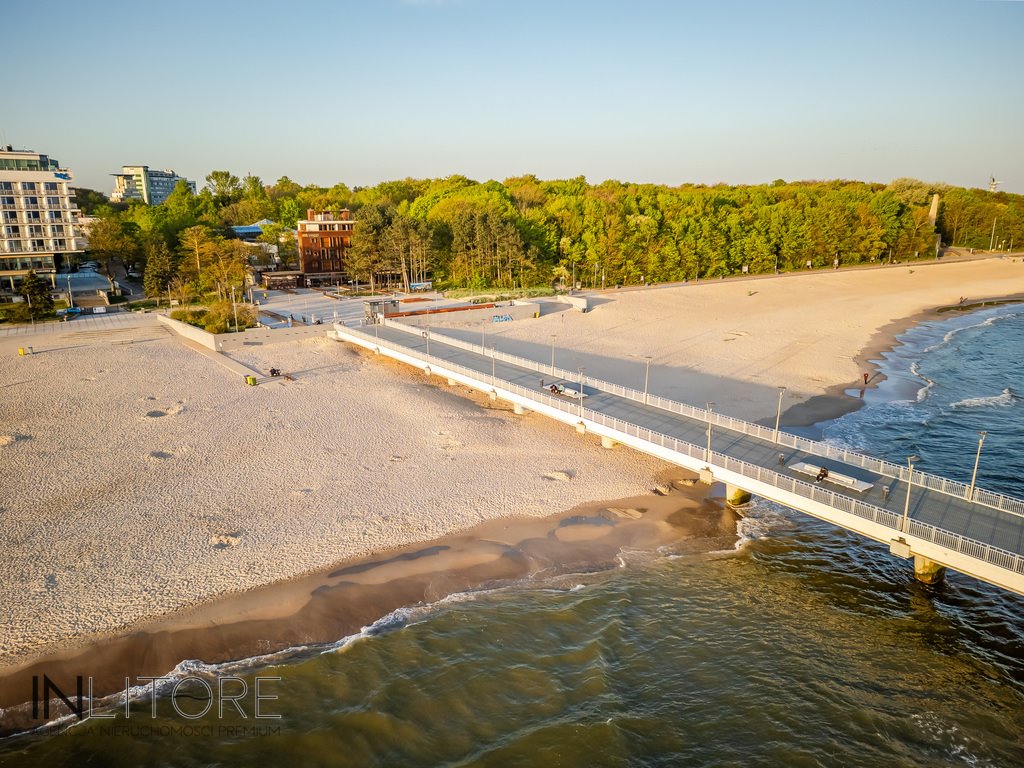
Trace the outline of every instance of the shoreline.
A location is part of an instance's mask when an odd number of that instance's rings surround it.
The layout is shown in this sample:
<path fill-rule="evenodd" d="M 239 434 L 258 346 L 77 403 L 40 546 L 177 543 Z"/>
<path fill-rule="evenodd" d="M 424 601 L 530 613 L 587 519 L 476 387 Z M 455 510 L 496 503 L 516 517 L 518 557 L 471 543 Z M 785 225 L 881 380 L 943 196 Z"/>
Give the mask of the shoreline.
<path fill-rule="evenodd" d="M 494 519 L 450 535 L 373 554 L 346 559 L 306 575 L 223 596 L 85 644 L 0 669 L 0 735 L 9 735 L 40 724 L 30 719 L 31 676 L 45 674 L 66 690 L 73 690 L 76 675 L 92 678 L 96 698 L 123 692 L 125 678 L 167 675 L 186 659 L 215 664 L 256 658 L 304 646 L 328 646 L 356 633 L 398 609 L 433 604 L 449 595 L 503 587 L 516 583 L 574 573 L 593 573 L 613 569 L 623 549 L 658 552 L 669 546 L 675 553 L 699 555 L 736 545 L 736 515 L 685 470 L 667 471 L 659 480 L 672 488 L 667 496 L 640 496 L 586 504 L 543 518 L 519 517 Z"/>
<path fill-rule="evenodd" d="M 869 374 L 867 384 L 862 386 L 845 384 L 838 384 L 828 387 L 824 393 L 814 396 L 783 411 L 780 422 L 782 426 L 805 428 L 812 433 L 820 434 L 821 425 L 858 410 L 866 405 L 863 399 L 866 390 L 876 390 L 888 379 L 881 369 L 880 361 L 883 357 L 903 345 L 899 338 L 922 323 L 947 320 L 963 314 L 1010 304 L 1024 303 L 1024 293 L 1015 293 L 1002 296 L 976 300 L 964 305 L 944 305 L 921 310 L 907 317 L 893 320 L 876 330 L 868 344 L 854 357 L 856 364 Z M 859 390 L 859 396 L 848 394 L 852 390 Z"/>

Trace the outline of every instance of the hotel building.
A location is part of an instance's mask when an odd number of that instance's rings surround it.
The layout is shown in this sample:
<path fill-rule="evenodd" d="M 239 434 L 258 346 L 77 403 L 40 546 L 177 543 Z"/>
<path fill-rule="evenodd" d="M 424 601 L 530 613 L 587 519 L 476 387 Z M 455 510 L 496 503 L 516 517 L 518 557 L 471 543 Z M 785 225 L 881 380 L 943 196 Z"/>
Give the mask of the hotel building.
<path fill-rule="evenodd" d="M 61 168 L 57 160 L 29 150 L 15 150 L 9 145 L 0 148 L 0 295 L 14 292 L 22 277 L 32 270 L 41 276 L 49 278 L 51 285 L 56 286 L 56 273 L 67 268 L 70 260 L 84 250 L 85 242 L 80 235 L 77 221 L 79 214 L 71 189 L 73 178 L 71 171 Z"/>
<path fill-rule="evenodd" d="M 151 170 L 147 165 L 122 167 L 121 173 L 113 174 L 115 181 L 115 188 L 110 198 L 111 202 L 119 202 L 140 201 L 148 205 L 159 205 L 167 199 L 179 181 L 187 181 L 194 195 L 196 191 L 196 183 L 178 175 L 172 170 Z"/>
<path fill-rule="evenodd" d="M 342 278 L 346 248 L 350 247 L 354 224 L 349 210 L 345 209 L 338 212 L 319 211 L 308 209 L 307 219 L 298 221 L 296 238 L 299 258 L 299 271 L 307 278 L 307 285 L 325 282 L 332 283 Z"/>

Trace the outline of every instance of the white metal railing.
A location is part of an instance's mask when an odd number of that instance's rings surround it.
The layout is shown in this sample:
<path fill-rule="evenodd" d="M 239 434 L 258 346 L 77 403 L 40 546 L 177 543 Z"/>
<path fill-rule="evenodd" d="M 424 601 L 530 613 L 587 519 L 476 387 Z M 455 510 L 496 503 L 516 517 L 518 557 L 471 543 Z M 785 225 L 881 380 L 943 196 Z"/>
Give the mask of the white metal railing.
<path fill-rule="evenodd" d="M 1024 557 L 1017 554 L 920 521 L 909 520 L 908 532 L 902 531 L 902 515 L 790 476 L 713 451 L 709 455 L 706 448 L 594 411 L 549 395 L 542 390 L 523 387 L 503 379 L 495 379 L 492 386 L 500 382 L 502 388 L 519 396 L 665 448 L 728 470 L 873 522 L 898 533 L 909 533 L 969 557 L 983 561 L 1018 574 L 1024 574 Z M 387 348 L 485 384 L 486 373 L 450 362 L 375 336 L 365 331 L 360 320 L 356 328 L 339 322 L 347 332 L 381 348 Z"/>
<path fill-rule="evenodd" d="M 860 467 L 884 476 L 906 481 L 909 467 L 781 431 L 776 442 L 774 429 L 641 391 L 588 376 L 585 384 L 601 391 L 747 435 L 781 446 Z M 976 487 L 972 498 L 968 499 L 970 489 L 967 483 L 915 470 L 913 474 L 913 484 L 1019 516 L 1024 517 L 1024 500 L 1019 499 Z M 561 379 L 576 380 L 578 372 L 545 365 L 537 361 L 493 350 L 496 359 Z M 493 353 L 485 347 L 431 331 L 431 336 L 437 335 L 445 344 L 488 356 Z M 423 332 L 419 329 L 391 320 L 383 322 L 386 326 L 417 335 Z"/>

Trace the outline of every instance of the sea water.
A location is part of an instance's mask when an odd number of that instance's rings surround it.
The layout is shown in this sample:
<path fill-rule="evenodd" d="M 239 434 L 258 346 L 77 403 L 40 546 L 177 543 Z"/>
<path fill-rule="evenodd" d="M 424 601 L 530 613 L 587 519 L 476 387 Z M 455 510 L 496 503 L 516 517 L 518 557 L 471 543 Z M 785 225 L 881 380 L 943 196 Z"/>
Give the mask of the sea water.
<path fill-rule="evenodd" d="M 89 720 L 64 730 L 0 742 L 0 763 L 16 765 L 577 766 L 614 765 L 857 766 L 1024 766 L 1024 599 L 952 572 L 936 589 L 914 582 L 909 562 L 890 556 L 885 547 L 776 505 L 757 502 L 741 525 L 746 543 L 736 550 L 692 554 L 626 553 L 613 571 L 518 583 L 397 611 L 350 639 L 220 668 L 183 664 L 177 675 L 240 675 L 252 686 L 257 677 L 280 678 L 265 686 L 264 719 L 254 719 L 250 696 L 245 719 L 231 707 L 191 721 L 175 711 L 168 689 L 156 699 L 156 717 L 144 696 L 129 719 Z M 916 326 L 881 364 L 888 378 L 862 409 L 821 427 L 826 439 L 899 462 L 916 453 L 920 469 L 969 481 L 982 429 L 987 433 L 979 461 L 977 486 L 1024 498 L 1024 375 L 1018 361 L 1024 330 L 1024 307 L 1008 306 Z M 194 684 L 181 693 L 180 710 L 193 713 L 204 705 Z"/>

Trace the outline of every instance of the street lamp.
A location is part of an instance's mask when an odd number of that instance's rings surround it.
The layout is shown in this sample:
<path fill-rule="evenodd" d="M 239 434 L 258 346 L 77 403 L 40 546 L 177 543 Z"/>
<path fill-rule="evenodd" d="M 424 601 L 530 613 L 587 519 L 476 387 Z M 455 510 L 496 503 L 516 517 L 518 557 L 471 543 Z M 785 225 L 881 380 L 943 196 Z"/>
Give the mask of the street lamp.
<path fill-rule="evenodd" d="M 492 354 L 492 389 L 495 388 L 496 374 L 496 361 L 495 348 L 493 345 L 491 350 Z"/>
<path fill-rule="evenodd" d="M 652 357 L 650 356 L 643 356 L 646 362 L 645 367 L 644 392 L 643 404 L 646 405 L 648 401 L 648 388 L 650 364 Z"/>
<path fill-rule="evenodd" d="M 73 308 L 75 306 L 73 300 L 73 295 L 71 287 L 71 277 L 70 272 L 67 276 L 68 290 L 68 295 L 69 307 Z"/>
<path fill-rule="evenodd" d="M 706 403 L 706 409 L 708 413 L 707 438 L 707 450 L 706 461 L 710 465 L 711 446 L 712 433 L 710 417 L 716 402 L 710 401 Z"/>
<path fill-rule="evenodd" d="M 555 343 L 556 335 L 551 333 L 551 374 L 554 378 L 555 372 Z"/>
<path fill-rule="evenodd" d="M 579 391 L 578 395 L 579 399 L 579 413 L 581 420 L 583 417 L 583 412 L 584 380 L 583 376 L 585 368 L 583 365 L 578 368 L 579 378 Z"/>
<path fill-rule="evenodd" d="M 976 478 L 980 459 L 980 455 L 984 441 L 987 435 L 987 431 L 978 431 L 979 437 L 976 459 L 974 465 L 970 487 L 966 500 L 973 501 Z"/>
<path fill-rule="evenodd" d="M 907 482 L 907 490 L 903 520 L 902 530 L 905 534 L 908 528 L 909 516 L 910 493 L 912 484 L 913 463 L 920 461 L 920 457 L 916 455 L 912 455 L 907 458 L 909 468 Z"/>
<path fill-rule="evenodd" d="M 232 284 L 231 288 L 232 304 L 234 318 L 235 332 L 238 333 L 239 329 L 238 325 L 237 310 L 237 306 L 235 300 L 235 288 Z"/>
<path fill-rule="evenodd" d="M 779 389 L 777 413 L 774 441 L 777 445 L 779 440 L 780 426 L 782 403 L 784 394 L 787 388 L 784 386 L 780 386 Z"/>
<path fill-rule="evenodd" d="M 428 357 L 430 355 L 429 346 L 429 327 L 426 331 L 422 332 L 422 335 L 425 340 L 426 348 L 426 353 Z"/>

